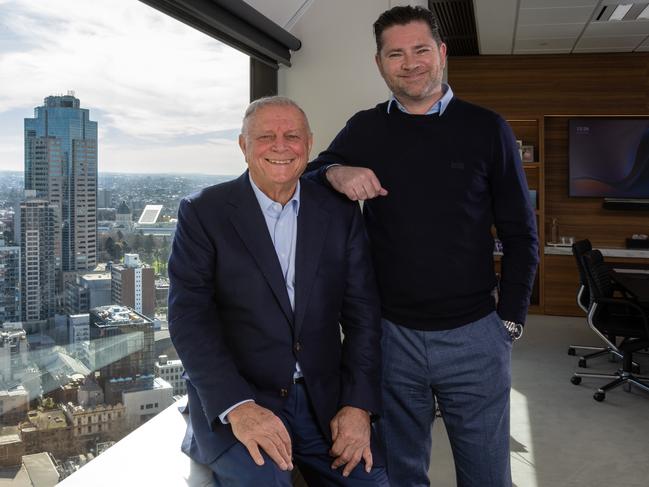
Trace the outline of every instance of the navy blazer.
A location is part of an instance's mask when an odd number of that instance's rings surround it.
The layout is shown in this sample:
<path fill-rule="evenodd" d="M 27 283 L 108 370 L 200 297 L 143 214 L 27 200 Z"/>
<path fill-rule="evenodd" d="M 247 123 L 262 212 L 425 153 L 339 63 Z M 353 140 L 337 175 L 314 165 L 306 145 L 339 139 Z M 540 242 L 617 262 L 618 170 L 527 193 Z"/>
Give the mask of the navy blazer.
<path fill-rule="evenodd" d="M 349 405 L 380 414 L 380 309 L 367 238 L 358 204 L 313 182 L 302 179 L 296 244 L 295 312 L 291 307 L 280 265 L 260 207 L 246 173 L 232 181 L 207 188 L 182 200 L 168 269 L 170 278 L 169 307 L 169 329 L 172 341 L 186 370 L 190 421 L 182 449 L 200 463 L 210 463 L 237 441 L 228 425 L 223 425 L 217 416 L 235 404 L 248 398 L 277 413 L 281 410 L 291 387 L 296 361 L 300 363 L 306 387 L 322 432 L 331 442 L 329 422 L 342 406 Z M 345 336 L 342 343 L 339 323 Z"/>

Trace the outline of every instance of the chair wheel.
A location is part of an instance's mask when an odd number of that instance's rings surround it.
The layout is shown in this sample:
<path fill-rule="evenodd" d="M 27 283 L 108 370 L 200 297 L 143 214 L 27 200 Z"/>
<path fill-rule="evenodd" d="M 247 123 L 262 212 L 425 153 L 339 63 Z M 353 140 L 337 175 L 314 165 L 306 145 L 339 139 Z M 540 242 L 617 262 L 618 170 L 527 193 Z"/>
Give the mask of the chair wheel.
<path fill-rule="evenodd" d="M 582 377 L 578 376 L 572 376 L 570 380 L 572 384 L 577 385 L 578 385 L 581 383 L 582 379 Z"/>
<path fill-rule="evenodd" d="M 576 351 L 574 347 L 569 347 L 568 350 L 568 355 L 573 356 L 575 356 L 576 355 Z"/>
<path fill-rule="evenodd" d="M 600 391 L 597 391 L 593 396 L 596 401 L 600 402 L 604 401 L 605 397 L 605 393 Z"/>
<path fill-rule="evenodd" d="M 581 368 L 587 368 L 587 363 L 586 359 L 582 357 L 583 358 L 580 358 L 578 362 L 578 366 Z"/>

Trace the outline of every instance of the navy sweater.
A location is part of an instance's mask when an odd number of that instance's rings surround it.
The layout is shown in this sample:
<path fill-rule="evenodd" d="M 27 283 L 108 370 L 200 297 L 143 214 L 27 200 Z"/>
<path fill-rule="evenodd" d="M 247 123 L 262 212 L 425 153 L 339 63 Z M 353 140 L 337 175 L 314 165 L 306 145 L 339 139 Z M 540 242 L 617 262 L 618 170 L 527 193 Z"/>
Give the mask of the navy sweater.
<path fill-rule="evenodd" d="M 524 323 L 538 260 L 538 246 L 535 215 L 529 204 L 526 180 L 511 129 L 498 114 L 454 97 L 442 115 L 408 115 L 392 105 L 390 113 L 386 112 L 387 102 L 354 115 L 329 146 L 308 167 L 311 177 L 324 178 L 325 167 L 334 163 L 372 168 L 389 194 L 365 202 L 364 213 L 380 290 L 384 317 L 402 326 L 423 330 L 437 330 L 454 328 L 487 316 L 495 307 L 492 291 L 496 285 L 493 258 L 492 224 L 496 226 L 504 251 L 498 311 L 502 319 Z"/>

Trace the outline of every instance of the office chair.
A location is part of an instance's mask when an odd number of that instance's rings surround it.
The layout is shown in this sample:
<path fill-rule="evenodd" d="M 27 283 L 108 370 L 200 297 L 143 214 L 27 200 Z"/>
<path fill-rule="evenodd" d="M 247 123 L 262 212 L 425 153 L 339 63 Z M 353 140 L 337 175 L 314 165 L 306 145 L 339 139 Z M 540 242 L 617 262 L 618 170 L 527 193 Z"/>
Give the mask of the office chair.
<path fill-rule="evenodd" d="M 609 378 L 613 380 L 598 389 L 594 394 L 594 399 L 600 402 L 605 399 L 606 392 L 621 385 L 633 385 L 649 392 L 649 377 L 642 377 L 634 375 L 632 358 L 634 353 L 649 346 L 649 309 L 644 309 L 635 302 L 623 297 L 613 297 L 614 289 L 610 276 L 610 270 L 604 263 L 601 253 L 597 250 L 591 250 L 583 255 L 583 262 L 591 295 L 591 302 L 588 312 L 588 323 L 592 330 L 605 340 L 607 335 L 625 338 L 618 347 L 618 351 L 622 356 L 622 368 L 612 374 L 604 374 L 575 372 L 571 380 L 572 384 L 579 385 L 583 377 Z"/>
<path fill-rule="evenodd" d="M 591 242 L 587 239 L 574 242 L 571 249 L 576 261 L 579 274 L 579 286 L 577 294 L 577 304 L 584 312 L 587 316 L 591 297 L 585 269 L 583 262 L 583 257 L 585 253 L 591 251 L 592 247 Z M 610 356 L 619 358 L 623 357 L 616 346 L 616 336 L 605 336 L 603 339 L 607 346 L 606 347 L 575 345 L 569 345 L 568 354 L 574 356 L 577 349 L 591 351 L 591 353 L 579 356 L 578 367 L 587 368 L 587 360 L 601 356 Z"/>

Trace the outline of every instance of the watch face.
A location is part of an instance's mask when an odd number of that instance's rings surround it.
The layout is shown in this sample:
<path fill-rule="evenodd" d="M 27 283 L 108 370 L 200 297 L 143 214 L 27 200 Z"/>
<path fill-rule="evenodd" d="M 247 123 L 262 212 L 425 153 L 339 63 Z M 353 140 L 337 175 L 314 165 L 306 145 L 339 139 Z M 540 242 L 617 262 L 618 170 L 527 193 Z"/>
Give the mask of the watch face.
<path fill-rule="evenodd" d="M 515 340 L 519 339 L 522 335 L 523 331 L 523 326 L 520 324 L 516 324 L 514 328 L 513 333 L 512 335 Z"/>

